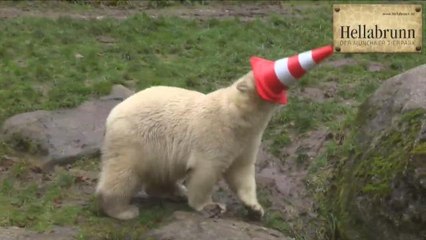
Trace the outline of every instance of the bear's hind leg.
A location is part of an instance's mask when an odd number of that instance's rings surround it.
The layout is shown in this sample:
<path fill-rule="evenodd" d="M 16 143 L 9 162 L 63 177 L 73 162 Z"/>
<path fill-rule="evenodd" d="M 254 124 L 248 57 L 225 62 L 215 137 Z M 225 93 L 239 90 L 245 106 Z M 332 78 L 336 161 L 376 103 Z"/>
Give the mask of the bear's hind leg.
<path fill-rule="evenodd" d="M 139 210 L 137 206 L 130 204 L 131 199 L 141 187 L 141 182 L 140 178 L 136 172 L 128 166 L 123 168 L 123 163 L 108 163 L 103 166 L 96 192 L 100 206 L 104 213 L 105 213 L 111 217 L 122 220 L 127 220 L 135 218 L 139 215 Z"/>

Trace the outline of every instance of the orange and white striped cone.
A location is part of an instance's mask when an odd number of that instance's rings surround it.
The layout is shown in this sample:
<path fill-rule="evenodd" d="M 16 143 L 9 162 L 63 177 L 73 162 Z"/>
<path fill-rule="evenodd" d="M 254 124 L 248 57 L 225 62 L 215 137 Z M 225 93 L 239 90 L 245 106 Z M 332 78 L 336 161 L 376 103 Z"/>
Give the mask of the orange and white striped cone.
<path fill-rule="evenodd" d="M 286 58 L 280 59 L 276 61 L 272 61 L 254 56 L 250 58 L 250 60 L 255 80 L 256 89 L 261 98 L 268 101 L 284 105 L 287 104 L 287 99 L 286 90 L 300 78 L 309 70 L 326 58 L 333 54 L 333 47 L 329 45 L 305 52 Z"/>

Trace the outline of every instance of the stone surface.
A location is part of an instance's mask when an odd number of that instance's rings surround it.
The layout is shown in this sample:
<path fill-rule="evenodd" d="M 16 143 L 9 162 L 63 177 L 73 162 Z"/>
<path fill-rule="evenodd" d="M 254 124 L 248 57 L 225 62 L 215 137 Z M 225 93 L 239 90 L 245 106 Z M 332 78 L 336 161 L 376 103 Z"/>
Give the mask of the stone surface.
<path fill-rule="evenodd" d="M 362 104 L 358 118 L 359 118 L 361 126 L 361 131 L 362 140 L 366 142 L 370 142 L 372 137 L 376 136 L 379 131 L 389 128 L 393 121 L 403 113 L 417 109 L 426 109 L 426 65 L 421 65 L 402 74 L 393 77 L 384 82 L 384 83 L 366 102 Z"/>
<path fill-rule="evenodd" d="M 275 230 L 270 229 L 250 223 L 228 219 L 223 219 L 205 218 L 193 213 L 181 212 L 175 212 L 174 217 L 175 219 L 169 224 L 149 232 L 140 239 L 147 240 L 195 240 L 249 240 L 247 239 L 256 240 L 288 240 L 292 239 Z"/>
<path fill-rule="evenodd" d="M 121 85 L 114 85 L 110 95 L 97 99 L 84 102 L 83 104 L 73 109 L 64 109 L 52 111 L 38 111 L 19 114 L 7 119 L 2 126 L 1 134 L 5 141 L 10 143 L 20 150 L 39 155 L 46 160 L 47 164 L 58 164 L 67 163 L 80 157 L 91 156 L 98 154 L 104 133 L 104 123 L 111 109 L 117 104 L 134 93 Z"/>
<path fill-rule="evenodd" d="M 72 240 L 76 239 L 77 235 L 77 231 L 75 229 L 63 227 L 54 227 L 52 230 L 45 233 L 39 233 L 29 230 L 23 228 L 15 227 L 0 227 L 0 239 L 3 240 Z"/>
<path fill-rule="evenodd" d="M 342 156 L 340 167 L 332 181 L 328 199 L 324 200 L 337 219 L 338 234 L 342 240 L 373 240 L 377 239 L 398 240 L 421 240 L 426 239 L 426 141 L 425 137 L 426 127 L 426 65 L 422 65 L 385 81 L 379 89 L 360 106 L 357 118 L 352 130 L 352 136 L 347 141 L 347 146 L 351 146 L 347 156 Z"/>

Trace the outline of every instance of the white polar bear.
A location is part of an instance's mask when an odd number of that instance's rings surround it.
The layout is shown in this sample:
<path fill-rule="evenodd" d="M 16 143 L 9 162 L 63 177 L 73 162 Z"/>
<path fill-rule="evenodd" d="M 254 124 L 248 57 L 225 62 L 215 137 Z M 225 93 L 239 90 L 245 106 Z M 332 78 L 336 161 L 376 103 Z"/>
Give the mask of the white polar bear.
<path fill-rule="evenodd" d="M 105 138 L 102 150 L 102 168 L 96 192 L 102 208 L 107 215 L 119 219 L 129 219 L 137 217 L 139 213 L 138 207 L 130 204 L 131 197 L 143 187 L 148 195 L 171 197 L 186 194 L 189 206 L 198 211 L 214 208 L 224 210 L 224 206 L 211 200 L 213 186 L 223 177 L 234 192 L 251 213 L 260 218 L 265 212 L 258 202 L 256 194 L 255 171 L 255 162 L 262 135 L 274 111 L 280 105 L 262 100 L 257 93 L 253 73 L 250 72 L 230 86 L 207 94 L 173 87 L 151 87 L 135 94 L 116 106 L 107 118 Z M 184 178 L 187 191 L 180 184 Z"/>

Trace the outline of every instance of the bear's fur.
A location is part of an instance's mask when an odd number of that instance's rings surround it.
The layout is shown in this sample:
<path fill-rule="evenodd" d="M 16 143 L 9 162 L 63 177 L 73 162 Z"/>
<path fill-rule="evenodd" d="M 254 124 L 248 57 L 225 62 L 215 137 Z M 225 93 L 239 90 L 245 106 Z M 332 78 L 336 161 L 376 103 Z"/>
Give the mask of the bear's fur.
<path fill-rule="evenodd" d="M 212 202 L 211 196 L 214 185 L 223 177 L 245 206 L 259 218 L 264 212 L 257 199 L 255 177 L 255 162 L 262 135 L 274 111 L 279 105 L 264 101 L 258 95 L 255 88 L 253 73 L 249 72 L 230 86 L 207 94 L 179 88 L 161 86 L 148 88 L 133 95 L 115 107 L 107 118 L 105 138 L 102 149 L 102 168 L 96 192 L 102 208 L 107 215 L 119 219 L 130 219 L 138 216 L 139 212 L 138 207 L 130 204 L 131 199 L 143 186 L 148 195 L 173 198 L 186 195 L 189 204 L 194 210 L 201 211 L 213 207 L 225 210 L 222 204 Z M 184 179 L 186 188 L 181 184 Z"/>

